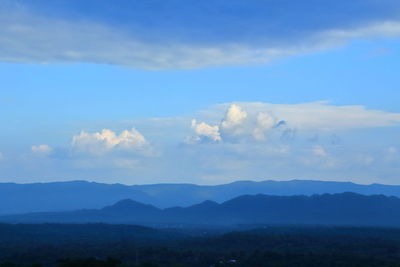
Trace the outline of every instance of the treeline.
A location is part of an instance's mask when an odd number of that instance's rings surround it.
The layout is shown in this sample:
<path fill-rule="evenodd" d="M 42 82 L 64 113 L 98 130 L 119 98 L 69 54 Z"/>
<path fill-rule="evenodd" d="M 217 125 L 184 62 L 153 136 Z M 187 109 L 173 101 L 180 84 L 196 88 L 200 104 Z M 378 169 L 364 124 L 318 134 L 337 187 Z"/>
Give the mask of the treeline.
<path fill-rule="evenodd" d="M 400 266 L 400 230 L 383 228 L 348 228 L 326 227 L 269 227 L 262 229 L 228 233 L 219 233 L 215 230 L 210 233 L 203 229 L 158 230 L 142 227 L 118 225 L 0 225 L 0 267 L 66 267 L 93 266 L 97 267 L 162 266 L 188 266 L 192 267 L 203 266 L 365 266 Z"/>
<path fill-rule="evenodd" d="M 134 261 L 123 261 L 112 258 L 104 259 L 92 258 L 72 258 L 60 259 L 53 263 L 35 263 L 27 264 L 8 261 L 0 263 L 0 267 L 44 267 L 48 266 L 65 267 L 162 267 L 166 266 L 175 267 L 225 266 L 251 267 L 256 266 L 274 267 L 279 266 L 313 267 L 330 266 L 349 266 L 370 267 L 400 266 L 399 259 L 377 257 L 362 255 L 357 255 L 342 253 L 323 254 L 305 253 L 281 253 L 257 250 L 250 253 L 239 252 L 221 255 L 197 253 L 191 252 L 189 259 L 187 253 L 181 253 L 166 250 L 168 251 L 159 251 L 164 257 L 150 260 L 141 260 L 137 263 Z M 165 258 L 165 252 L 169 255 Z"/>

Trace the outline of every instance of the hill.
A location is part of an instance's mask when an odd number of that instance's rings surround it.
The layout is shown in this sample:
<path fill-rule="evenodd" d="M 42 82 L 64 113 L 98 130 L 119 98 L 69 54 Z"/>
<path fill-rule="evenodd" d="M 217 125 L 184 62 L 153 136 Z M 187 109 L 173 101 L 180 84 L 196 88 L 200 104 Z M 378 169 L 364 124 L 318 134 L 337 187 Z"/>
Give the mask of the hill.
<path fill-rule="evenodd" d="M 97 209 L 114 203 L 122 199 L 131 199 L 143 203 L 150 204 L 159 208 L 166 208 L 176 206 L 181 206 L 185 207 L 208 200 L 220 203 L 245 194 L 260 194 L 284 196 L 297 195 L 303 195 L 310 196 L 316 194 L 353 192 L 366 195 L 382 194 L 388 196 L 395 196 L 400 197 L 400 186 L 374 184 L 370 185 L 361 185 L 348 182 L 334 182 L 298 180 L 290 181 L 264 181 L 260 182 L 242 181 L 227 184 L 212 186 L 203 186 L 191 184 L 169 184 L 135 185 L 131 186 L 119 184 L 105 184 L 82 181 L 25 184 L 5 183 L 0 183 L 0 214 L 16 214 L 34 212 L 63 211 L 69 211 L 81 209 Z"/>
<path fill-rule="evenodd" d="M 134 224 L 164 226 L 169 225 L 204 226 L 253 225 L 340 225 L 363 226 L 400 226 L 400 199 L 396 197 L 389 197 L 381 195 L 368 196 L 352 193 L 342 193 L 340 194 L 328 194 L 308 196 L 281 196 L 257 195 L 244 195 L 219 204 L 211 201 L 206 201 L 199 204 L 183 208 L 179 207 L 163 209 L 131 200 L 122 200 L 113 205 L 99 209 L 64 212 L 33 213 L 21 215 L 1 216 L 0 221 L 11 223 L 101 223 L 124 224 Z"/>

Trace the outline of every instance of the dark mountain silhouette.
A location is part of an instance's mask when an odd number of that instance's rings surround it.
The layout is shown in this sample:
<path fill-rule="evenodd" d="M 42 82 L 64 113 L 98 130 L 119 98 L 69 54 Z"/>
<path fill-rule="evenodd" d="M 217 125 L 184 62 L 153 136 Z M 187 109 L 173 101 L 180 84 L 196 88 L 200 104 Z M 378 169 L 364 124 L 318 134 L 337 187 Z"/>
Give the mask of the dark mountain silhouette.
<path fill-rule="evenodd" d="M 260 194 L 285 196 L 296 195 L 311 195 L 315 194 L 353 192 L 366 195 L 380 194 L 400 197 L 400 186 L 374 184 L 370 185 L 361 185 L 348 182 L 333 182 L 298 180 L 290 181 L 265 181 L 261 182 L 241 181 L 228 184 L 212 186 L 202 186 L 190 184 L 162 184 L 129 186 L 120 184 L 105 184 L 81 181 L 26 184 L 0 183 L 0 214 L 13 214 L 33 212 L 62 211 L 85 209 L 98 209 L 116 202 L 122 199 L 131 199 L 139 202 L 153 205 L 160 208 L 164 208 L 176 206 L 188 206 L 208 200 L 216 201 L 220 203 L 245 194 Z"/>
<path fill-rule="evenodd" d="M 81 210 L 70 212 L 36 213 L 21 215 L 0 216 L 0 222 L 23 223 L 110 223 L 151 225 L 160 224 L 213 225 L 262 224 L 290 224 L 335 225 L 384 226 L 400 226 L 400 199 L 396 197 L 389 197 L 381 195 L 368 196 L 352 193 L 343 193 L 339 194 L 328 194 L 308 196 L 286 196 L 248 195 L 241 196 L 219 204 L 211 201 L 207 201 L 186 208 L 180 207 L 161 209 L 131 200 L 122 200 L 113 205 L 97 210 Z"/>

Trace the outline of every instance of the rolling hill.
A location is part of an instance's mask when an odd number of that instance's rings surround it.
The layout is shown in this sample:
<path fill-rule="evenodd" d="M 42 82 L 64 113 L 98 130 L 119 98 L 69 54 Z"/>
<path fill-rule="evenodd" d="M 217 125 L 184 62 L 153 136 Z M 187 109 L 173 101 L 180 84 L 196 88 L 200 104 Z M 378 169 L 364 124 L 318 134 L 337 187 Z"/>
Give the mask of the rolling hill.
<path fill-rule="evenodd" d="M 81 209 L 97 209 L 114 203 L 122 199 L 131 199 L 143 203 L 150 204 L 159 208 L 166 208 L 176 206 L 181 206 L 185 207 L 208 200 L 220 203 L 239 196 L 247 194 L 251 195 L 260 194 L 283 196 L 300 195 L 310 196 L 316 194 L 352 192 L 367 195 L 382 194 L 388 196 L 395 196 L 400 197 L 400 186 L 374 184 L 368 185 L 361 185 L 348 182 L 335 182 L 300 180 L 284 181 L 269 181 L 260 182 L 242 181 L 227 184 L 211 186 L 205 186 L 190 184 L 169 184 L 135 185 L 131 186 L 119 184 L 105 184 L 81 181 L 25 184 L 5 183 L 0 183 L 0 215 L 17 214 L 33 212 L 64 211 L 71 211 Z"/>
<path fill-rule="evenodd" d="M 162 209 L 146 204 L 127 199 L 101 209 L 83 210 L 68 212 L 33 213 L 20 215 L 0 216 L 0 222 L 13 223 L 101 223 L 124 224 L 159 225 L 201 225 L 210 226 L 215 225 L 272 224 L 333 225 L 372 226 L 400 226 L 400 199 L 396 197 L 389 197 L 381 195 L 368 196 L 352 193 L 343 193 L 339 194 L 328 194 L 308 196 L 284 196 L 254 195 L 245 195 L 224 202 L 220 204 L 212 201 L 207 201 L 187 207 L 177 207 Z"/>

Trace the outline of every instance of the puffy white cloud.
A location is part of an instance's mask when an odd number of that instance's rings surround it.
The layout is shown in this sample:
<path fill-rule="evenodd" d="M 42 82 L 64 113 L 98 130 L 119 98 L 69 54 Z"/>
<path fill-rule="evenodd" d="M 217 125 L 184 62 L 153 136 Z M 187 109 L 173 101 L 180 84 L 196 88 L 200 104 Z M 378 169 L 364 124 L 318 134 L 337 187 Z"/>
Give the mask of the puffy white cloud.
<path fill-rule="evenodd" d="M 392 113 L 379 110 L 372 110 L 360 105 L 351 105 L 341 106 L 329 104 L 328 102 L 317 102 L 294 104 L 274 104 L 259 102 L 240 102 L 234 104 L 239 106 L 249 114 L 249 117 L 253 117 L 260 113 L 265 113 L 269 114 L 274 118 L 292 128 L 300 130 L 325 131 L 347 130 L 367 128 L 374 128 L 396 126 L 400 126 L 400 113 Z M 215 119 L 215 117 L 223 116 L 224 112 L 233 104 L 227 103 L 213 106 L 205 113 L 210 119 Z"/>
<path fill-rule="evenodd" d="M 206 138 L 211 140 L 214 141 L 222 141 L 219 130 L 219 126 L 211 126 L 205 123 L 206 122 L 197 123 L 197 121 L 196 120 L 192 120 L 192 128 L 196 134 L 200 139 L 202 138 Z"/>
<path fill-rule="evenodd" d="M 397 137 L 394 133 L 399 129 L 371 129 L 369 128 L 400 126 L 399 114 L 369 109 L 362 106 L 338 106 L 323 102 L 298 104 L 234 103 L 212 106 L 204 112 L 198 112 L 190 128 L 191 117 L 152 119 L 144 119 L 138 124 L 136 120 L 108 126 L 127 130 L 128 125 L 135 125 L 140 129 L 146 129 L 146 138 L 135 129 L 118 132 L 111 130 L 77 132 L 71 143 L 72 148 L 55 149 L 51 158 L 43 157 L 18 157 L 14 151 L 5 151 L 7 158 L 1 162 L 0 176 L 8 177 L 17 170 L 21 177 L 55 177 L 60 180 L 72 177 L 83 179 L 94 177 L 110 182 L 139 183 L 168 182 L 174 181 L 181 182 L 209 183 L 213 180 L 204 181 L 201 177 L 221 177 L 225 181 L 239 179 L 336 179 L 363 182 L 377 182 L 396 183 L 398 177 L 400 156 Z M 198 139 L 193 139 L 198 142 L 204 140 L 201 145 L 177 145 L 191 130 Z M 157 141 L 157 151 L 163 151 L 154 158 L 147 137 Z M 293 128 L 297 135 L 288 142 L 282 141 L 281 136 Z M 331 141 L 335 134 L 343 141 L 339 143 Z M 236 136 L 228 135 L 228 130 L 237 133 L 239 128 L 241 133 Z M 224 121 L 226 125 L 224 135 L 220 129 Z M 78 152 L 87 153 L 100 156 L 89 156 Z M 17 164 L 9 165 L 14 161 L 21 161 Z"/>
<path fill-rule="evenodd" d="M 192 120 L 192 127 L 196 135 L 195 140 L 201 140 L 202 137 L 206 137 L 214 141 L 224 141 L 245 139 L 249 139 L 259 141 L 265 141 L 267 132 L 277 126 L 277 121 L 273 116 L 266 112 L 259 112 L 254 114 L 250 114 L 243 109 L 239 104 L 231 104 L 227 109 L 224 117 L 218 126 L 211 126 L 204 122 L 197 124 L 196 120 Z"/>
<path fill-rule="evenodd" d="M 191 121 L 195 136 L 191 138 L 189 143 L 194 143 L 202 140 L 223 141 L 223 142 L 252 141 L 262 142 L 267 141 L 269 137 L 274 137 L 284 141 L 293 141 L 295 132 L 297 136 L 303 136 L 309 140 L 320 134 L 330 135 L 331 144 L 337 144 L 339 139 L 337 134 L 346 131 L 350 131 L 355 129 L 389 127 L 394 126 L 400 126 L 400 113 L 392 113 L 379 110 L 372 110 L 368 109 L 364 106 L 339 106 L 330 104 L 327 102 L 318 102 L 295 104 L 274 104 L 258 102 L 239 102 L 215 105 L 206 110 L 198 113 L 204 122 L 198 124 L 196 120 Z M 322 156 L 324 154 L 320 148 L 316 147 L 313 154 Z M 213 121 L 214 125 L 208 123 L 208 121 Z M 221 121 L 217 125 L 216 121 Z"/>
<path fill-rule="evenodd" d="M 225 135 L 234 136 L 238 136 L 243 135 L 246 130 L 243 126 L 248 116 L 247 112 L 245 111 L 239 106 L 235 104 L 232 104 L 228 109 L 225 116 L 220 125 L 220 129 L 224 136 Z"/>
<path fill-rule="evenodd" d="M 221 128 L 230 130 L 242 124 L 245 119 L 247 118 L 248 114 L 239 106 L 235 104 L 232 104 L 228 109 L 227 113 L 226 113 L 225 117 L 221 123 Z"/>
<path fill-rule="evenodd" d="M 100 132 L 90 133 L 83 131 L 78 135 L 73 136 L 71 144 L 74 149 L 78 151 L 94 155 L 101 155 L 106 153 L 114 149 L 126 151 L 145 152 L 148 148 L 148 143 L 145 138 L 140 132 L 133 128 L 134 129 L 122 131 L 120 135 L 118 135 L 113 131 L 108 129 L 104 129 Z"/>
<path fill-rule="evenodd" d="M 40 144 L 42 145 L 35 145 L 31 147 L 31 150 L 34 154 L 42 156 L 46 156 L 50 155 L 53 151 L 53 149 L 49 146 L 45 144 Z"/>

